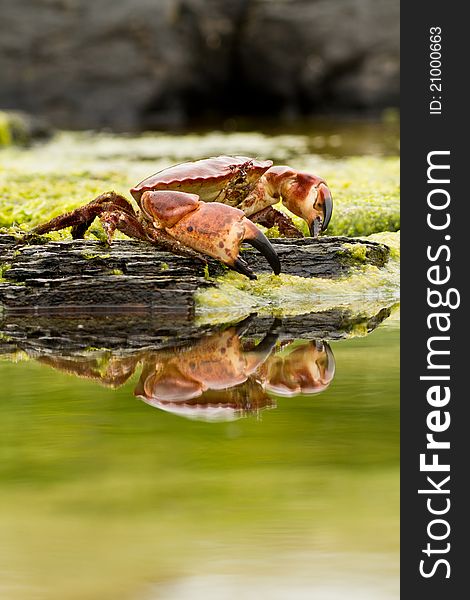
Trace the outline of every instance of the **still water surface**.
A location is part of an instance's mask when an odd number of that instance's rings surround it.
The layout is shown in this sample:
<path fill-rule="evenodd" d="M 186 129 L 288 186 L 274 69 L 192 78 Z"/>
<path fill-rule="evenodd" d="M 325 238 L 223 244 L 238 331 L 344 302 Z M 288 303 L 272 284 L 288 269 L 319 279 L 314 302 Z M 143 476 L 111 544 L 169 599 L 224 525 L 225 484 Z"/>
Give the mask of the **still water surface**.
<path fill-rule="evenodd" d="M 399 443 L 398 366 L 399 330 L 396 313 L 367 336 L 329 342 L 293 340 L 280 342 L 272 333 L 245 344 L 243 331 L 224 333 L 224 343 L 207 337 L 188 350 L 154 353 L 129 363 L 73 365 L 55 357 L 35 356 L 15 363 L 8 359 L 0 360 L 1 402 L 0 596 L 11 600 L 54 599 L 211 600 L 253 599 L 386 600 L 398 598 L 398 492 Z M 222 399 L 215 410 L 211 389 L 201 394 L 201 388 L 222 387 L 200 370 L 211 361 L 219 379 L 233 390 L 216 392 Z M 186 398 L 186 408 L 197 403 L 199 410 L 182 410 L 168 397 L 175 389 Z M 230 345 L 231 359 L 227 364 L 217 351 Z M 254 401 L 242 403 L 248 389 Z"/>

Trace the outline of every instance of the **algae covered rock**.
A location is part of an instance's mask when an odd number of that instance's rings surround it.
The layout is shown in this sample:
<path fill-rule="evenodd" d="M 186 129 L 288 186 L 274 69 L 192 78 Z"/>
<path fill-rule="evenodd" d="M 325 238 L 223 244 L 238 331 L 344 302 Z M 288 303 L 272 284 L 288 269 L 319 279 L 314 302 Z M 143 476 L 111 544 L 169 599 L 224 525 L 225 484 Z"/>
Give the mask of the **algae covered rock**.
<path fill-rule="evenodd" d="M 50 136 L 52 132 L 50 126 L 42 119 L 20 111 L 14 111 L 0 110 L 0 147 L 7 147 L 13 145 L 28 146 L 34 139 L 44 139 Z"/>
<path fill-rule="evenodd" d="M 142 242 L 116 240 L 109 249 L 96 242 L 81 240 L 40 243 L 29 245 L 19 244 L 14 236 L 0 234 L 0 249 L 3 278 L 0 282 L 0 303 L 7 312 L 31 310 L 47 312 L 67 309 L 84 310 L 108 307 L 118 308 L 120 312 L 131 308 L 145 313 L 194 314 L 219 322 L 227 321 L 227 314 L 246 314 L 263 311 L 299 314 L 373 300 L 381 306 L 397 299 L 397 254 L 390 258 L 390 248 L 379 240 L 339 238 L 277 240 L 276 249 L 281 259 L 283 273 L 278 276 L 266 273 L 265 265 L 256 251 L 245 248 L 243 254 L 248 263 L 258 274 L 258 281 L 251 281 L 239 274 L 227 271 L 219 262 L 209 259 L 209 278 L 202 262 L 164 252 Z"/>

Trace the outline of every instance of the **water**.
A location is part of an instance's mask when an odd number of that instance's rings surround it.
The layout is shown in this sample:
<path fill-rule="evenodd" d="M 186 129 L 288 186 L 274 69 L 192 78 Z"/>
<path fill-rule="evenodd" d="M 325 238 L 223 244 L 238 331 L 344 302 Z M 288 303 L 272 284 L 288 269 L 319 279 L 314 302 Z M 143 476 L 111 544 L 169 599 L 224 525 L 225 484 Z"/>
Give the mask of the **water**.
<path fill-rule="evenodd" d="M 17 362 L 0 360 L 1 402 L 1 519 L 0 554 L 2 597 L 10 599 L 104 599 L 162 600 L 256 598 L 382 599 L 398 598 L 398 323 L 395 316 L 367 336 L 329 342 L 279 339 L 271 332 L 246 341 L 249 331 L 226 330 L 219 336 L 206 337 L 185 350 L 145 354 L 126 369 L 135 371 L 119 388 L 105 387 L 98 374 L 110 385 L 122 375 L 123 368 L 94 360 L 72 366 L 47 353 Z M 196 361 L 199 369 L 193 379 L 212 387 L 227 377 L 263 381 L 265 390 L 283 381 L 303 380 L 304 391 L 322 378 L 318 393 L 281 396 L 269 390 L 256 402 L 233 411 L 235 393 L 224 392 L 227 404 L 216 418 L 176 410 L 135 397 L 135 389 L 147 381 L 147 392 L 163 400 L 168 379 L 178 380 L 187 395 L 187 366 Z M 231 338 L 231 372 L 221 362 L 217 376 L 208 382 L 217 362 L 208 363 Z M 155 373 L 165 373 L 155 384 Z M 82 378 L 93 373 L 95 381 Z"/>

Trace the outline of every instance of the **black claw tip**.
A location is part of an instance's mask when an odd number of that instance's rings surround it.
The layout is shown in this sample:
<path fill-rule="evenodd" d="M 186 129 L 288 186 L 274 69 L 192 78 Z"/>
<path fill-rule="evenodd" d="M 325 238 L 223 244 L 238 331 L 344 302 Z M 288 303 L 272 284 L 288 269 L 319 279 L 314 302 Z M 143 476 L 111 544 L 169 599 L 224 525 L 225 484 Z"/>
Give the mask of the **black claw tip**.
<path fill-rule="evenodd" d="M 322 226 L 322 231 L 326 230 L 330 221 L 332 215 L 333 209 L 333 200 L 329 188 L 323 184 L 322 189 L 324 201 L 324 216 Z"/>
<path fill-rule="evenodd" d="M 235 327 L 237 335 L 241 337 L 245 335 L 245 334 L 248 330 L 253 320 L 254 314 L 250 314 L 249 316 L 245 318 L 241 321 L 236 324 Z"/>
<path fill-rule="evenodd" d="M 281 265 L 280 260 L 272 245 L 266 236 L 258 229 L 253 237 L 245 237 L 245 242 L 252 245 L 255 248 L 264 256 L 270 265 L 274 273 L 277 275 L 281 272 Z"/>
<path fill-rule="evenodd" d="M 316 217 L 312 223 L 311 222 L 310 229 L 309 227 L 311 237 L 315 238 L 319 236 L 319 234 L 322 229 L 322 221 L 320 217 Z"/>
<path fill-rule="evenodd" d="M 258 278 L 257 277 L 254 273 L 248 266 L 244 260 L 240 258 L 237 258 L 234 262 L 232 268 L 234 270 L 248 277 L 252 280 L 256 280 Z"/>

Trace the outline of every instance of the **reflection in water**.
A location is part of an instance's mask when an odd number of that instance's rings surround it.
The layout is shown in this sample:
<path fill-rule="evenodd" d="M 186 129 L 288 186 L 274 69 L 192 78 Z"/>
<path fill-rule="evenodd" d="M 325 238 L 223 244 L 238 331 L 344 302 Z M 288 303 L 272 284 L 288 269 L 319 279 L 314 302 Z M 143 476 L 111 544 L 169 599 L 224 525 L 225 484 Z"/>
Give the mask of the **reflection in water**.
<path fill-rule="evenodd" d="M 276 406 L 271 394 L 286 396 L 316 394 L 326 389 L 334 377 L 335 361 L 331 348 L 326 341 L 308 340 L 279 339 L 281 321 L 275 320 L 260 342 L 242 339 L 250 327 L 251 318 L 247 318 L 237 325 L 201 338 L 191 345 L 150 351 L 140 351 L 129 356 L 110 355 L 106 357 L 93 355 L 89 356 L 71 357 L 49 354 L 36 357 L 39 362 L 78 376 L 93 379 L 106 386 L 117 387 L 125 383 L 141 364 L 142 369 L 139 381 L 134 393 L 151 406 L 189 418 L 208 420 L 232 420 Z"/>
<path fill-rule="evenodd" d="M 32 355 L 38 362 L 52 367 L 58 370 L 84 378 L 94 380 L 107 387 L 117 388 L 124 384 L 133 374 L 144 353 L 133 354 L 129 356 L 97 355 L 92 354 L 89 356 L 63 356 L 59 354 L 36 355 L 36 353 Z"/>
<path fill-rule="evenodd" d="M 169 351 L 184 340 L 154 337 L 145 349 L 115 344 L 115 350 L 78 350 L 62 335 L 60 352 L 56 345 L 60 328 L 50 326 L 56 348 L 36 337 L 14 344 L 6 339 L 0 369 L 2 388 L 0 407 L 1 497 L 0 597 L 12 600 L 125 600 L 187 600 L 225 598 L 318 598 L 322 600 L 392 600 L 398 598 L 399 487 L 398 324 L 394 318 L 371 335 L 353 336 L 331 344 L 338 366 L 333 382 L 323 394 L 282 399 L 267 389 L 268 381 L 277 385 L 287 363 L 298 368 L 302 361 L 295 357 L 318 355 L 322 348 L 304 338 L 321 339 L 323 331 L 308 319 L 277 324 L 272 319 L 255 317 L 243 337 L 238 336 L 240 355 L 255 351 L 267 336 L 278 337 L 269 357 L 235 388 L 242 398 L 232 399 L 234 405 L 243 406 L 249 388 L 253 406 L 261 398 L 276 398 L 278 409 L 264 411 L 262 421 L 252 417 L 232 422 L 196 422 L 154 409 L 132 395 L 150 355 L 166 361 L 209 343 L 210 336 Z M 199 397 L 220 395 L 222 390 L 206 390 Z M 319 373 L 327 363 L 317 360 Z M 64 370 L 79 374 L 65 377 Z M 198 403 L 197 397 L 182 404 Z"/>
<path fill-rule="evenodd" d="M 288 351 L 273 354 L 260 370 L 267 390 L 279 395 L 289 397 L 301 394 L 305 395 L 318 393 L 326 389 L 334 377 L 335 369 L 335 361 L 333 353 L 327 342 L 313 340 L 315 341 L 304 341 L 294 345 L 293 342 L 288 342 Z"/>
<path fill-rule="evenodd" d="M 326 388 L 334 377 L 334 359 L 332 351 L 326 342 L 308 341 L 296 342 L 292 349 L 293 340 L 278 343 L 277 321 L 258 345 L 250 344 L 243 346 L 242 337 L 249 325 L 249 320 L 237 326 L 201 339 L 198 343 L 188 348 L 160 351 L 146 357 L 142 374 L 135 394 L 153 406 L 192 418 L 217 419 L 228 419 L 237 418 L 264 408 L 274 407 L 275 403 L 268 392 L 286 396 L 292 396 L 299 393 L 316 393 Z"/>

